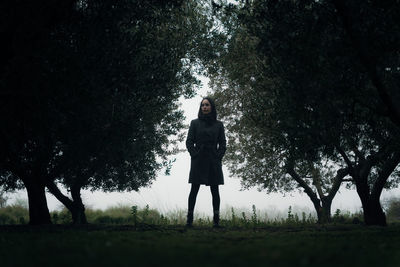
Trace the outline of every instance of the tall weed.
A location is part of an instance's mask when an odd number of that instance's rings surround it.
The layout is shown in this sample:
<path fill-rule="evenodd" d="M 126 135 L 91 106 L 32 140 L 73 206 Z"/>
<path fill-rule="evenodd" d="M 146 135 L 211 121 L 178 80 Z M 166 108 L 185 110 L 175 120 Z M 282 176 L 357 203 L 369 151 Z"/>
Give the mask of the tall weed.
<path fill-rule="evenodd" d="M 126 225 L 156 225 L 165 226 L 184 225 L 186 222 L 186 210 L 180 209 L 170 210 L 163 214 L 147 205 L 145 207 L 121 205 L 116 205 L 103 210 L 87 207 L 85 211 L 88 223 L 97 224 Z M 285 226 L 308 225 L 315 224 L 317 220 L 314 214 L 299 210 L 290 206 L 287 211 L 285 217 L 284 213 L 277 213 L 271 210 L 265 211 L 258 210 L 255 205 L 251 205 L 251 209 L 228 207 L 222 210 L 221 214 L 220 223 L 222 226 L 236 228 L 257 228 L 271 226 Z M 29 212 L 25 205 L 15 204 L 0 208 L 0 225 L 9 224 L 26 224 L 29 220 Z M 332 217 L 332 222 L 336 224 L 357 223 L 361 223 L 362 213 L 351 214 L 350 212 L 344 212 L 338 209 Z M 72 217 L 69 211 L 65 208 L 51 212 L 51 219 L 54 224 L 72 224 Z M 195 211 L 194 222 L 194 226 L 207 227 L 212 226 L 212 220 L 210 217 Z M 393 213 L 388 213 L 388 219 L 394 217 L 389 217 Z M 393 205 L 399 205 L 395 201 Z M 392 207 L 391 210 L 397 210 Z"/>

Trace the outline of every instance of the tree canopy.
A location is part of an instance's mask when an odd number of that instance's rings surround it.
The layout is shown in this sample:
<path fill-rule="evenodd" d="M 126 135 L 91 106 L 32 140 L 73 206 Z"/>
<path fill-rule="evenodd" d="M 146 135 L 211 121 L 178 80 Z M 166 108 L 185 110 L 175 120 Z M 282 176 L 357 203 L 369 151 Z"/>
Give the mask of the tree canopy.
<path fill-rule="evenodd" d="M 194 85 L 199 83 L 194 75 L 196 71 L 202 71 L 199 56 L 212 57 L 208 44 L 210 24 L 200 3 L 193 1 L 128 1 L 88 0 L 84 1 L 73 1 L 68 5 L 57 6 L 58 12 L 65 12 L 65 16 L 53 20 L 55 9 L 41 9 L 52 1 L 40 1 L 33 6 L 26 3 L 3 3 L 5 13 L 16 8 L 15 15 L 3 16 L 5 28 L 10 34 L 8 41 L 16 43 L 8 48 L 1 75 L 2 112 L 1 117 L 1 183 L 13 188 L 23 185 L 27 188 L 31 215 L 31 223 L 49 223 L 49 218 L 44 193 L 45 186 L 73 212 L 84 210 L 80 194 L 81 188 L 108 190 L 137 190 L 141 187 L 149 185 L 161 168 L 170 166 L 170 155 L 176 152 L 175 144 L 181 137 L 183 115 L 178 102 L 179 96 L 191 97 L 194 92 Z M 28 28 L 19 31 L 12 27 L 24 20 L 23 28 L 29 20 L 32 34 L 28 34 Z M 60 183 L 71 191 L 72 200 L 61 193 L 56 183 Z M 31 8 L 30 16 L 21 18 L 20 13 L 27 12 Z"/>
<path fill-rule="evenodd" d="M 86 222 L 80 190 L 84 188 L 108 191 L 136 190 L 151 183 L 162 168 L 170 169 L 171 155 L 177 152 L 176 144 L 182 138 L 183 116 L 178 100 L 180 96 L 191 97 L 197 84 L 196 73 L 208 73 L 221 115 L 226 124 L 229 143 L 226 161 L 233 174 L 240 177 L 245 187 L 256 186 L 268 192 L 278 191 L 285 192 L 301 188 L 311 199 L 321 222 L 329 220 L 331 203 L 342 182 L 355 187 L 362 203 L 366 223 L 385 225 L 386 221 L 379 200 L 383 188 L 397 186 L 399 181 L 398 164 L 400 160 L 400 104 L 399 75 L 400 11 L 397 1 L 287 0 L 255 0 L 229 4 L 224 1 L 153 1 L 121 0 L 15 1 L 8 0 L 0 2 L 0 28 L 4 46 L 0 53 L 0 185 L 9 190 L 27 188 L 31 224 L 51 223 L 45 196 L 46 186 L 71 212 L 76 223 Z M 60 185 L 68 189 L 72 196 L 61 193 Z"/>
<path fill-rule="evenodd" d="M 344 178 L 349 175 L 356 186 L 362 201 L 367 224 L 385 224 L 383 216 L 377 219 L 369 213 L 382 213 L 378 204 L 382 185 L 389 186 L 398 183 L 398 175 L 393 172 L 399 162 L 398 147 L 398 127 L 369 73 L 355 52 L 355 47 L 350 38 L 336 7 L 329 1 L 243 1 L 241 6 L 227 5 L 221 13 L 221 20 L 226 26 L 228 44 L 213 72 L 213 85 L 216 97 L 223 110 L 222 115 L 228 126 L 230 138 L 227 161 L 231 171 L 242 179 L 244 186 L 258 186 L 269 191 L 289 191 L 299 187 L 305 191 L 313 202 L 317 212 L 326 205 L 326 209 L 330 211 L 330 203 Z M 396 76 L 391 69 L 379 77 L 387 86 Z M 368 168 L 364 178 L 357 177 L 357 168 Z M 373 33 L 387 30 L 383 24 L 370 24 L 376 28 Z M 374 56 L 378 57 L 388 52 L 384 45 Z M 362 5 L 361 9 L 373 9 L 372 3 Z M 367 194 L 360 194 L 360 187 L 366 187 Z M 389 92 L 398 92 L 394 83 Z M 385 68 L 389 62 L 378 62 Z M 392 93 L 392 100 L 396 100 L 397 94 Z M 366 165 L 366 158 L 373 160 Z M 390 10 L 391 19 L 396 20 Z"/>

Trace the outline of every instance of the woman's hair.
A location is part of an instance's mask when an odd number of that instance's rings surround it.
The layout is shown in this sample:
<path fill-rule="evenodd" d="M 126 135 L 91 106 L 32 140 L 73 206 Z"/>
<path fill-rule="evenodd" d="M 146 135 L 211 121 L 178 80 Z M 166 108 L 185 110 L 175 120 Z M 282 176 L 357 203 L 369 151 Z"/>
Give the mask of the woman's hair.
<path fill-rule="evenodd" d="M 198 118 L 201 118 L 205 116 L 202 112 L 201 108 L 201 104 L 203 101 L 204 100 L 208 100 L 211 106 L 211 111 L 209 117 L 210 115 L 211 119 L 215 121 L 217 118 L 217 113 L 215 103 L 213 99 L 209 97 L 205 97 L 201 100 L 198 114 Z"/>

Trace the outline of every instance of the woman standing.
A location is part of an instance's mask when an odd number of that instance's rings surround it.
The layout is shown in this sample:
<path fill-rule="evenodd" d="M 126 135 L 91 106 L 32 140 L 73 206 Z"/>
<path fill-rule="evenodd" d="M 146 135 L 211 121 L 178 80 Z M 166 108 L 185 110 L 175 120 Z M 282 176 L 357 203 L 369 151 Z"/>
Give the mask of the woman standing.
<path fill-rule="evenodd" d="M 209 186 L 212 194 L 213 212 L 213 227 L 219 227 L 219 209 L 220 205 L 219 186 L 224 183 L 221 161 L 226 151 L 226 142 L 223 123 L 216 119 L 217 114 L 214 102 L 210 97 L 204 97 L 201 102 L 198 114 L 198 119 L 192 120 L 190 126 L 186 142 L 186 146 L 191 158 L 191 166 L 189 178 L 189 183 L 191 183 L 191 190 L 189 196 L 188 203 L 187 226 L 191 228 L 193 221 L 193 215 L 197 194 L 201 184 Z"/>

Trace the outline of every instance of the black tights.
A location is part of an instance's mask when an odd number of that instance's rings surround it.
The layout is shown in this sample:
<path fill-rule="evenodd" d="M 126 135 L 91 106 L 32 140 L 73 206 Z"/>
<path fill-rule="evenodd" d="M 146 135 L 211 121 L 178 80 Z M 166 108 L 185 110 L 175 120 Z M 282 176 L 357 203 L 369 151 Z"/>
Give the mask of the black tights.
<path fill-rule="evenodd" d="M 192 184 L 191 189 L 189 196 L 188 203 L 188 210 L 189 212 L 193 212 L 194 210 L 196 199 L 200 186 L 200 184 Z M 210 188 L 212 196 L 212 200 L 213 208 L 214 211 L 219 211 L 220 203 L 219 189 L 218 185 L 211 185 Z"/>

